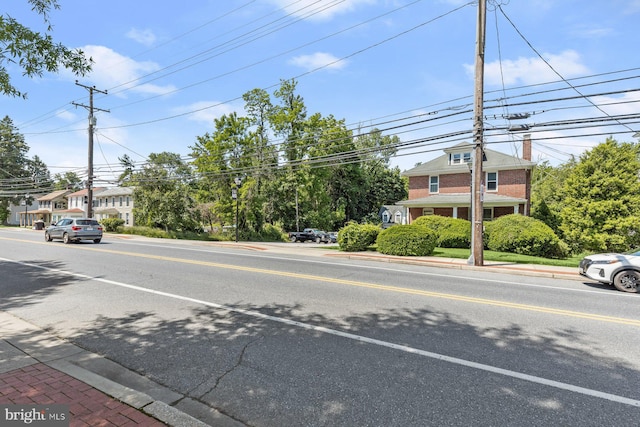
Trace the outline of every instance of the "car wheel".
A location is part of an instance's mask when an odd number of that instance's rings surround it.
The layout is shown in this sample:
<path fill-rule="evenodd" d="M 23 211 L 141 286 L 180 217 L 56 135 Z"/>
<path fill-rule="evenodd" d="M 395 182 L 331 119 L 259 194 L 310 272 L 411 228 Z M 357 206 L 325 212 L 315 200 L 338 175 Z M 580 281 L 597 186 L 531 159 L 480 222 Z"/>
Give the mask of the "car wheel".
<path fill-rule="evenodd" d="M 99 238 L 97 238 L 92 241 L 96 244 L 97 244 L 101 242 L 101 239 Z"/>
<path fill-rule="evenodd" d="M 619 273 L 615 276 L 613 284 L 619 291 L 634 293 L 638 292 L 638 285 L 640 281 L 640 273 L 635 271 L 627 270 Z"/>
<path fill-rule="evenodd" d="M 291 242 L 295 243 L 297 240 L 296 236 L 291 236 L 290 239 Z"/>
<path fill-rule="evenodd" d="M 64 233 L 63 237 L 63 241 L 66 245 L 67 244 L 71 242 L 71 240 L 69 236 L 68 233 Z"/>
<path fill-rule="evenodd" d="M 316 237 L 315 241 L 318 245 L 321 241 L 321 238 L 320 237 Z"/>
<path fill-rule="evenodd" d="M 45 232 L 45 241 L 49 242 L 53 240 L 52 239 L 49 233 L 50 232 Z"/>

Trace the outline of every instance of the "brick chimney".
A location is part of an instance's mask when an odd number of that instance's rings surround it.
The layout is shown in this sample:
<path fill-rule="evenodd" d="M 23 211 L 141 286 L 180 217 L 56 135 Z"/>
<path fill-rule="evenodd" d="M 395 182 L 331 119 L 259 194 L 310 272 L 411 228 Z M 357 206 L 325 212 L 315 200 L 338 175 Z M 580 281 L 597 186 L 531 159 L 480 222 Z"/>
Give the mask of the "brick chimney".
<path fill-rule="evenodd" d="M 530 134 L 526 134 L 524 135 L 523 144 L 523 159 L 529 161 L 533 160 L 532 159 L 532 151 L 531 140 L 531 136 Z"/>

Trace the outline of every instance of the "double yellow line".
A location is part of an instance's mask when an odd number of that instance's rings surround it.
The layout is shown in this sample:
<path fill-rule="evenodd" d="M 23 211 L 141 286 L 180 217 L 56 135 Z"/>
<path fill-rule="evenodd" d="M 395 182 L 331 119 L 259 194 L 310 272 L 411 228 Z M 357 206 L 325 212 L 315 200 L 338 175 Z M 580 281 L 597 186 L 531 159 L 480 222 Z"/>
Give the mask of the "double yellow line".
<path fill-rule="evenodd" d="M 182 258 L 118 251 L 84 246 L 82 250 L 88 250 L 105 253 L 170 262 L 195 265 L 262 274 L 306 280 L 316 281 L 365 288 L 383 291 L 416 295 L 428 297 L 499 307 L 584 319 L 640 327 L 640 320 L 601 315 L 589 313 L 530 305 L 480 298 L 401 287 L 385 285 L 306 274 L 279 271 L 205 261 L 191 260 Z M 6 238 L 0 238 L 0 240 L 12 240 L 30 243 L 35 243 L 30 241 Z"/>

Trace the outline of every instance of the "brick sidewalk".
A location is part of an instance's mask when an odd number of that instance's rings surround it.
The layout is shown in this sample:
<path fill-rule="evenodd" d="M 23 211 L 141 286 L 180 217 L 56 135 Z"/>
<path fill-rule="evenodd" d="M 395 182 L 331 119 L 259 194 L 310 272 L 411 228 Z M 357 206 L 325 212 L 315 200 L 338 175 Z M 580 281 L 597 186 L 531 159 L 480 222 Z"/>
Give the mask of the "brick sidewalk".
<path fill-rule="evenodd" d="M 166 426 L 163 423 L 127 405 L 112 398 L 98 390 L 68 375 L 41 363 L 37 363 L 23 368 L 0 374 L 0 404 L 32 404 L 36 405 L 57 404 L 69 405 L 70 426 L 76 427 L 87 426 L 93 427 L 102 426 Z"/>

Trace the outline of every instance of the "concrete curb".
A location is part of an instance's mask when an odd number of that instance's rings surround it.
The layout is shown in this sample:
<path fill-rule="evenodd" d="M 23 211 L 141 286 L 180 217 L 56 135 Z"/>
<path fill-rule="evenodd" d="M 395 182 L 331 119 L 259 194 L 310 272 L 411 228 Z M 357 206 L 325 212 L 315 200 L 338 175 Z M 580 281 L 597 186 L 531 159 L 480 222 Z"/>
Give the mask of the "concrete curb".
<path fill-rule="evenodd" d="M 9 362 L 0 368 L 1 373 L 31 365 L 41 363 L 72 377 L 170 426 L 201 427 L 212 425 L 227 427 L 237 427 L 243 425 L 208 406 L 207 411 L 198 410 L 198 416 L 208 422 L 202 421 L 173 406 L 189 398 L 157 384 L 142 376 L 100 356 L 89 352 L 36 327 L 31 324 L 8 313 L 0 311 L 0 354 Z M 134 389 L 120 382 L 138 385 Z M 198 407 L 192 403 L 189 407 Z"/>

